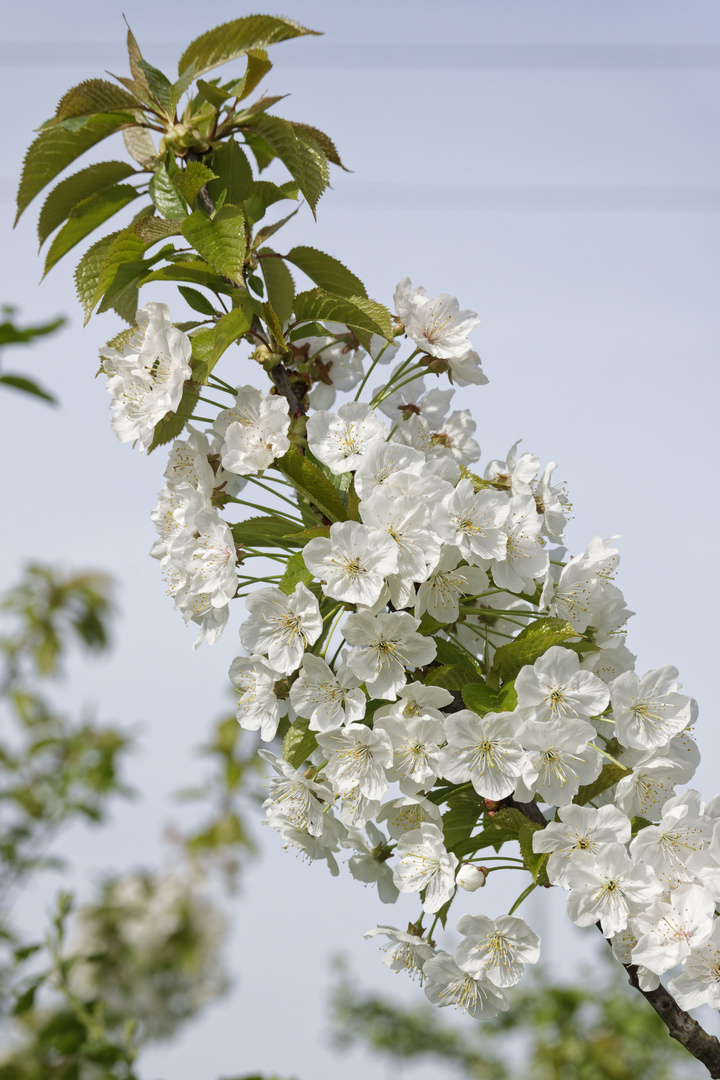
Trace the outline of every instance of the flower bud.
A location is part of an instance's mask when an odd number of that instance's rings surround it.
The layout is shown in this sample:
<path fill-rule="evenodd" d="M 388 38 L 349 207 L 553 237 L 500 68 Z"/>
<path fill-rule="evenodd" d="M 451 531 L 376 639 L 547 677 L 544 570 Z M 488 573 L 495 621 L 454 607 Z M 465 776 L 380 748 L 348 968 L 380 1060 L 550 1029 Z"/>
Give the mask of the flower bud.
<path fill-rule="evenodd" d="M 457 885 L 467 891 L 472 892 L 485 885 L 488 870 L 484 867 L 479 867 L 472 864 L 463 864 L 458 871 L 456 878 Z"/>

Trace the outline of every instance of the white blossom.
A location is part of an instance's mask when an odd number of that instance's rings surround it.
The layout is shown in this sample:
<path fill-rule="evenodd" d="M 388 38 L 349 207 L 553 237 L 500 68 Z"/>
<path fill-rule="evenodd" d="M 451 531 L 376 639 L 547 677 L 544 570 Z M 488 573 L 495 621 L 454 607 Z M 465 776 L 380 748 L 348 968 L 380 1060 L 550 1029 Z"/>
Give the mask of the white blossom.
<path fill-rule="evenodd" d="M 245 602 L 249 616 L 240 629 L 241 643 L 250 652 L 267 654 L 270 665 L 281 674 L 290 674 L 301 664 L 306 645 L 312 645 L 318 638 L 322 630 L 322 618 L 318 602 L 304 584 L 298 583 L 290 596 L 273 587 L 257 590 L 247 597 Z"/>
<path fill-rule="evenodd" d="M 497 987 L 506 988 L 519 982 L 523 976 L 525 964 L 536 964 L 540 955 L 540 939 L 524 920 L 516 916 L 504 915 L 495 920 L 482 915 L 464 914 L 459 921 L 456 928 L 464 938 L 456 950 L 455 959 L 462 969 L 476 976 L 484 976 Z"/>
<path fill-rule="evenodd" d="M 509 1008 L 509 1003 L 502 991 L 486 978 L 472 975 L 459 966 L 454 958 L 441 951 L 434 957 L 426 961 L 423 970 L 425 980 L 424 989 L 429 1000 L 438 1007 L 452 1006 L 468 1013 L 475 1018 L 488 1019 Z"/>
<path fill-rule="evenodd" d="M 311 539 L 303 550 L 303 557 L 308 570 L 323 583 L 323 591 L 327 596 L 350 603 L 372 606 L 379 598 L 387 576 L 396 572 L 398 560 L 398 546 L 388 534 L 376 529 L 372 529 L 353 521 L 334 523 L 330 529 L 330 538 L 318 537 Z"/>
<path fill-rule="evenodd" d="M 369 405 L 358 402 L 342 405 L 336 413 L 322 411 L 312 414 L 307 421 L 307 432 L 308 444 L 313 454 L 336 474 L 342 474 L 356 469 L 374 442 L 380 440 L 384 441 L 388 434 L 386 425 Z"/>
<path fill-rule="evenodd" d="M 415 632 L 421 622 L 404 612 L 388 613 L 375 616 L 365 612 L 358 612 L 348 616 L 342 627 L 343 635 L 352 648 L 347 658 L 348 666 L 358 678 L 364 681 L 373 696 L 395 700 L 398 692 L 406 682 L 406 672 L 430 663 L 436 655 L 437 647 L 433 639 Z"/>
<path fill-rule="evenodd" d="M 261 656 L 251 656 L 246 658 L 238 657 L 232 662 L 229 672 L 230 679 L 238 692 L 237 711 L 237 718 L 242 728 L 249 730 L 259 730 L 264 741 L 269 741 L 275 736 L 280 718 L 280 710 L 274 687 L 279 675 L 269 667 L 265 658 Z"/>
<path fill-rule="evenodd" d="M 570 891 L 566 899 L 566 908 L 571 919 L 577 926 L 589 926 L 599 921 L 604 935 L 609 938 L 626 927 L 629 915 L 638 913 L 661 892 L 661 887 L 650 867 L 634 864 L 623 845 L 609 843 L 593 853 L 586 851 L 574 855 L 567 869 L 567 881 Z"/>
<path fill-rule="evenodd" d="M 222 466 L 230 472 L 242 475 L 249 475 L 266 468 L 277 458 L 285 454 L 290 446 L 287 436 L 290 424 L 288 401 L 281 395 L 265 395 L 250 385 L 237 388 L 236 402 L 231 408 L 221 411 L 214 423 L 213 429 L 223 440 L 221 451 Z"/>
<path fill-rule="evenodd" d="M 445 850 L 441 828 L 433 824 L 423 823 L 419 828 L 405 833 L 398 843 L 396 851 L 398 862 L 394 871 L 394 881 L 400 892 L 417 892 L 425 890 L 423 909 L 427 912 L 436 912 L 455 892 L 455 873 L 458 863 L 457 857 Z"/>
<path fill-rule="evenodd" d="M 292 685 L 290 691 L 291 703 L 298 715 L 308 719 L 310 730 L 323 732 L 362 720 L 365 713 L 367 695 L 359 688 L 360 682 L 343 663 L 336 676 L 324 659 L 306 652 L 298 678 Z"/>

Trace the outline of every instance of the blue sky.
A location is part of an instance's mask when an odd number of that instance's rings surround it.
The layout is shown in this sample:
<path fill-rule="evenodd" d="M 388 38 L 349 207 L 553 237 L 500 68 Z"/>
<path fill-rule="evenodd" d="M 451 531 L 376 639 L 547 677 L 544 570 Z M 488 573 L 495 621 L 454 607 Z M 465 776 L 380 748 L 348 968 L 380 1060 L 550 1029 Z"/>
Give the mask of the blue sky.
<path fill-rule="evenodd" d="M 713 715 L 719 581 L 717 480 L 718 304 L 720 17 L 715 2 L 455 0 L 438 3 L 368 0 L 362 5 L 291 0 L 281 6 L 76 0 L 71 9 L 31 0 L 6 11 L 0 55 L 6 105 L 0 192 L 4 220 L 2 298 L 32 322 L 66 312 L 72 322 L 62 336 L 21 356 L 24 367 L 57 394 L 63 405 L 57 411 L 6 393 L 0 402 L 6 521 L 0 579 L 9 585 L 27 557 L 109 569 L 118 580 L 122 617 L 111 662 L 75 669 L 65 699 L 93 703 L 101 714 L 142 728 L 141 749 L 130 770 L 145 799 L 117 812 L 111 831 L 72 833 L 65 844 L 83 876 L 159 858 L 161 828 L 170 815 L 169 792 L 197 781 L 196 746 L 209 719 L 227 706 L 226 669 L 239 648 L 236 617 L 218 646 L 192 654 L 192 637 L 169 603 L 148 550 L 153 538 L 149 518 L 165 463 L 159 454 L 145 460 L 112 436 L 102 380 L 95 381 L 97 347 L 117 331 L 115 315 L 101 315 L 83 330 L 68 258 L 39 286 L 34 204 L 11 233 L 12 197 L 24 150 L 65 89 L 86 77 L 125 70 L 123 11 L 150 62 L 171 72 L 185 43 L 209 27 L 253 10 L 288 15 L 326 34 L 277 46 L 267 91 L 293 94 L 277 111 L 320 127 L 334 137 L 352 174 L 337 173 L 313 223 L 309 212 L 296 216 L 287 242 L 312 244 L 343 259 L 366 283 L 371 296 L 390 304 L 395 283 L 406 274 L 431 293 L 451 292 L 483 318 L 474 338 L 491 384 L 461 391 L 476 417 L 484 461 L 502 456 L 517 438 L 544 461 L 556 460 L 574 505 L 567 547 L 580 551 L 594 534 L 622 536 L 619 583 L 634 611 L 627 640 L 641 669 L 676 663 L 686 690 L 700 700 L 699 742 L 705 756 L 695 786 L 713 795 L 719 745 Z M 237 991 L 176 1043 L 146 1053 L 143 1076 L 183 1080 L 262 1069 L 304 1079 L 331 1080 L 339 1065 L 321 1041 L 329 954 L 343 949 L 366 985 L 400 993 L 361 934 L 378 921 L 402 923 L 411 906 L 388 910 L 358 884 L 301 863 L 258 829 L 264 850 L 233 907 L 237 922 L 230 963 L 239 971 Z M 581 953 L 585 947 L 562 915 L 559 895 L 528 907 L 527 917 L 545 936 L 548 954 Z M 379 1076 L 379 1064 L 354 1054 L 341 1061 L 346 1080 Z M 506 909 L 510 891 L 499 885 L 475 895 L 490 914 Z M 123 152 L 107 143 L 98 159 Z M 144 300 L 172 296 L 146 290 Z"/>

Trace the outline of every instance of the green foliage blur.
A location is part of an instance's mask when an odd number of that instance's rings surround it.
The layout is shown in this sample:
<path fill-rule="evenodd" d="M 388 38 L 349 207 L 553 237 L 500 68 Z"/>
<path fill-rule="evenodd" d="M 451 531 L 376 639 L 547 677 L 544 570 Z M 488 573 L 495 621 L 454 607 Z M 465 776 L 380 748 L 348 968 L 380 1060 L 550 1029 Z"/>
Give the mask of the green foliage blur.
<path fill-rule="evenodd" d="M 668 1036 L 662 1021 L 637 992 L 628 986 L 607 950 L 599 953 L 595 966 L 582 970 L 574 983 L 558 982 L 543 968 L 528 973 L 520 986 L 513 988 L 510 1010 L 491 1020 L 455 1025 L 431 1005 L 407 1009 L 392 999 L 364 992 L 356 986 L 343 962 L 338 961 L 336 982 L 330 997 L 331 1034 L 334 1045 L 343 1051 L 357 1044 L 408 1072 L 413 1063 L 432 1063 L 442 1073 L 475 1080 L 690 1080 L 708 1075 L 704 1067 Z"/>

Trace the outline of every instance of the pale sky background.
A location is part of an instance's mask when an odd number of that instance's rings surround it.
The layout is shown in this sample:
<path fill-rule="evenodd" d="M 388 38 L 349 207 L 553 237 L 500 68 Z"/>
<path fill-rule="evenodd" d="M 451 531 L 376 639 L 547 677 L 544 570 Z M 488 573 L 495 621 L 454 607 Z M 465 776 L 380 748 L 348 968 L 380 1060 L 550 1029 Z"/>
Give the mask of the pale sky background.
<path fill-rule="evenodd" d="M 219 645 L 192 653 L 192 636 L 166 598 L 156 563 L 146 556 L 154 535 L 149 519 L 166 461 L 161 451 L 147 460 L 113 437 L 103 380 L 94 381 L 98 347 L 120 328 L 115 314 L 99 316 L 83 331 L 68 256 L 38 288 L 42 266 L 34 251 L 38 199 L 11 233 L 14 188 L 32 132 L 71 85 L 109 70 L 125 74 L 124 11 L 148 60 L 172 75 L 183 46 L 217 23 L 256 11 L 288 15 L 326 34 L 275 46 L 266 92 L 293 94 L 276 112 L 317 125 L 333 137 L 353 174 L 335 172 L 314 224 L 308 211 L 298 215 L 284 242 L 312 244 L 341 258 L 365 281 L 371 296 L 390 304 L 395 283 L 406 274 L 433 294 L 447 290 L 483 317 L 474 339 L 491 384 L 461 392 L 477 420 L 484 461 L 502 456 L 517 438 L 544 461 L 556 460 L 575 507 L 567 547 L 581 551 L 594 534 L 622 536 L 619 582 L 635 615 L 627 637 L 641 672 L 669 662 L 678 666 L 686 691 L 700 699 L 699 742 L 705 758 L 694 783 L 708 798 L 718 790 L 718 718 L 714 707 L 719 593 L 717 481 L 718 341 L 720 11 L 715 0 L 542 0 L 447 0 L 440 2 L 287 0 L 283 5 L 75 0 L 71 7 L 29 0 L 6 9 L 0 55 L 5 106 L 0 192 L 4 226 L 1 301 L 15 304 L 26 322 L 67 313 L 71 326 L 53 342 L 3 355 L 4 370 L 23 368 L 54 391 L 63 404 L 56 411 L 7 391 L 0 400 L 6 522 L 0 585 L 10 585 L 27 558 L 109 570 L 117 578 L 122 614 L 111 661 L 75 667 L 64 697 L 143 731 L 128 774 L 145 798 L 117 808 L 110 829 L 72 832 L 63 846 L 79 868 L 74 882 L 81 892 L 100 870 L 158 860 L 163 824 L 174 814 L 169 793 L 197 781 L 200 768 L 191 748 L 202 742 L 208 721 L 228 706 L 226 668 L 239 651 L 237 611 Z M 402 925 L 416 906 L 386 907 L 345 873 L 338 880 L 280 850 L 276 837 L 258 829 L 264 849 L 232 907 L 236 928 L 227 959 L 238 980 L 235 991 L 171 1044 L 146 1051 L 139 1064 L 144 1080 L 202 1080 L 260 1071 L 308 1080 L 384 1077 L 384 1066 L 358 1052 L 338 1058 L 326 1047 L 324 1014 L 331 954 L 344 950 L 363 984 L 417 1002 L 422 995 L 388 974 L 362 932 L 381 921 Z M 567 972 L 593 936 L 573 931 L 555 891 L 531 898 L 522 913 L 544 935 L 545 953 Z M 500 914 L 520 889 L 495 883 L 470 899 L 465 909 Z M 78 163 L 123 156 L 118 136 Z M 55 882 L 27 908 L 40 915 Z M 417 1080 L 437 1074 L 430 1066 L 404 1072 Z M 169 298 L 149 287 L 142 300 Z"/>

